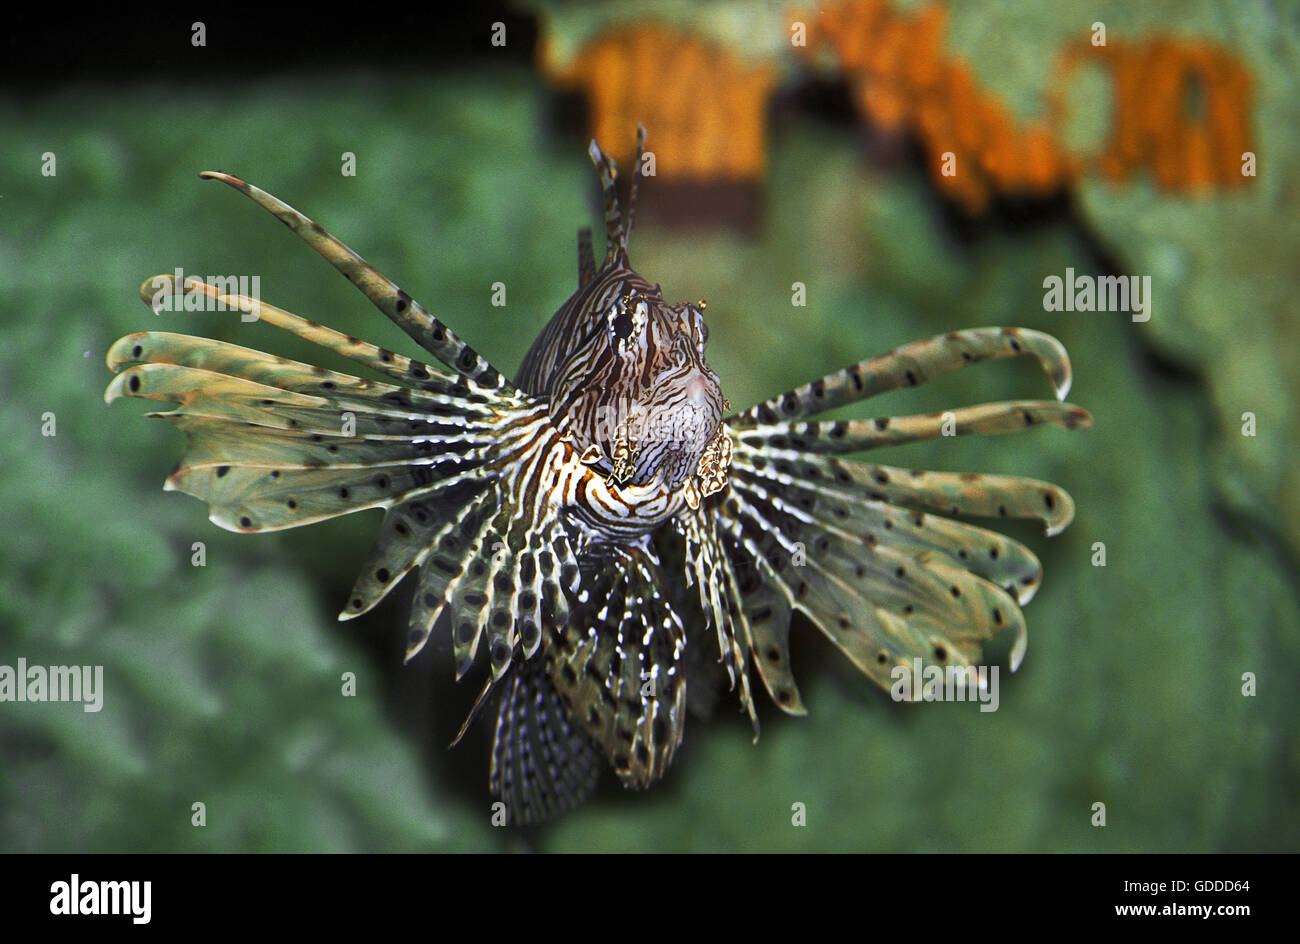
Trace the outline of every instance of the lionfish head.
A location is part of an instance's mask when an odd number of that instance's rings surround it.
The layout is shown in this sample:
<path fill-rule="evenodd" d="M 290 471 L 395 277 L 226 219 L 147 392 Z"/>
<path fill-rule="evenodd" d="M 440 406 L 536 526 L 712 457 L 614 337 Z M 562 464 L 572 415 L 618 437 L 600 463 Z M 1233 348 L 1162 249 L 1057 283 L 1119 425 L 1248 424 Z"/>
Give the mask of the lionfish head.
<path fill-rule="evenodd" d="M 615 165 L 593 142 L 591 155 L 602 175 L 605 195 L 608 249 L 604 268 L 589 278 L 571 301 L 576 340 L 556 365 L 551 390 L 555 422 L 573 436 L 587 463 L 604 469 L 613 483 L 642 485 L 660 481 L 673 490 L 685 489 L 688 503 L 697 508 L 699 498 L 723 487 L 731 446 L 721 423 L 727 406 L 717 374 L 707 364 L 704 353 L 709 334 L 704 319 L 705 303 L 667 304 L 658 285 L 651 285 L 631 268 L 626 252 L 637 188 L 634 174 L 630 209 L 625 218 L 614 193 Z M 645 134 L 642 128 L 638 142 L 637 170 Z"/>
<path fill-rule="evenodd" d="M 659 479 L 675 490 L 696 472 L 712 441 L 720 435 L 724 404 L 718 375 L 707 365 L 704 354 L 707 332 L 700 305 L 667 305 L 656 290 L 648 286 L 630 287 L 604 311 L 595 313 L 598 323 L 588 343 L 590 350 L 575 353 L 574 363 L 601 366 L 583 373 L 583 394 L 575 399 L 574 408 L 593 412 L 591 421 L 574 423 L 575 430 L 589 430 L 591 438 L 581 446 L 597 448 L 610 461 L 616 481 L 643 484 Z"/>

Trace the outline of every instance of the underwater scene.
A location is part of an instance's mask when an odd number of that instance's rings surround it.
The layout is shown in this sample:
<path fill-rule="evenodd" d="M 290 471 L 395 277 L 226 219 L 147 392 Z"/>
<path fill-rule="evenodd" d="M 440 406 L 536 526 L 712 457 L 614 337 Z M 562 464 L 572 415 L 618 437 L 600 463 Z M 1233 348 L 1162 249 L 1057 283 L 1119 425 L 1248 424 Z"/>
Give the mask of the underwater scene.
<path fill-rule="evenodd" d="M 0 498 L 6 541 L 0 578 L 0 852 L 1293 852 L 1300 848 L 1300 271 L 1300 3 L 841 0 L 618 3 L 521 0 L 435 17 L 396 16 L 363 35 L 274 13 L 257 31 L 232 15 L 188 14 L 95 40 L 6 67 L 0 113 Z"/>

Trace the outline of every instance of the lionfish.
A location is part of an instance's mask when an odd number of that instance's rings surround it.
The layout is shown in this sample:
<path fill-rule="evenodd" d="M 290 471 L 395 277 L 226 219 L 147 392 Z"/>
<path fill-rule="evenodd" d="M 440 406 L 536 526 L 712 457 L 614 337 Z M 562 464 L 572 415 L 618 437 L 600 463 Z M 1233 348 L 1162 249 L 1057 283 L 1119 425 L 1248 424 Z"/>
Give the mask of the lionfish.
<path fill-rule="evenodd" d="M 158 275 L 140 287 L 146 304 L 184 288 L 345 356 L 385 379 L 369 380 L 210 339 L 153 330 L 120 338 L 106 356 L 116 376 L 104 394 L 167 401 L 173 408 L 161 414 L 186 434 L 186 451 L 164 486 L 207 501 L 214 524 L 241 533 L 274 532 L 376 507 L 386 510 L 376 543 L 338 618 L 351 619 L 369 611 L 418 566 L 405 658 L 414 658 L 434 632 L 449 634 L 459 681 L 485 653 L 486 681 L 465 724 L 496 697 L 489 786 L 516 824 L 538 822 L 584 801 L 607 765 L 627 788 L 646 788 L 664 775 L 682 741 L 686 714 L 687 646 L 710 648 L 758 734 L 753 675 L 787 714 L 806 714 L 790 665 L 789 632 L 794 611 L 801 611 L 869 678 L 889 689 L 892 669 L 917 659 L 962 669 L 980 658 L 981 644 L 1003 630 L 1013 632 L 1012 670 L 1024 656 L 1026 631 L 1021 609 L 1041 583 L 1041 564 L 1022 543 L 944 515 L 1039 518 L 1053 535 L 1073 519 L 1073 500 L 1055 485 L 1020 477 L 916 471 L 840 459 L 835 456 L 949 434 L 1001 433 L 1045 423 L 1076 429 L 1091 423 L 1086 410 L 1054 400 L 988 403 L 933 415 L 817 422 L 810 416 L 992 358 L 1035 357 L 1063 401 L 1072 380 L 1066 351 L 1052 336 L 1028 329 L 979 327 L 922 340 L 846 368 L 732 415 L 706 359 L 705 303 L 673 304 L 631 267 L 628 252 L 645 131 L 642 126 L 626 212 L 616 190 L 617 164 L 592 140 L 589 151 L 602 187 L 607 249 L 597 270 L 589 227 L 578 232 L 578 290 L 556 312 L 526 355 L 513 383 L 409 295 L 317 224 L 268 193 L 224 172 L 206 172 L 266 208 L 328 261 L 442 366 L 415 360 L 206 282 Z"/>

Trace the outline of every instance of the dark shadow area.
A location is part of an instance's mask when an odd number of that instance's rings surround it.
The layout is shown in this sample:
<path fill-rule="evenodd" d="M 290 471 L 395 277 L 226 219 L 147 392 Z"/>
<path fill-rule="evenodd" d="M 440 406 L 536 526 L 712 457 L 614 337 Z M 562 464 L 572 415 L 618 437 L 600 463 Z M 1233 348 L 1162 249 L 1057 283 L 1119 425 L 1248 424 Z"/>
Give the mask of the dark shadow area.
<path fill-rule="evenodd" d="M 49 7 L 29 5 L 10 10 L 0 44 L 0 80 L 10 97 L 32 97 L 79 85 L 118 87 L 125 83 L 165 81 L 181 87 L 242 82 L 324 68 L 341 72 L 362 69 L 426 73 L 477 66 L 532 65 L 538 34 L 535 18 L 500 0 L 467 5 L 454 5 L 431 11 L 370 10 L 345 15 L 306 13 L 296 8 L 264 5 L 238 12 L 227 7 L 172 10 L 137 18 L 108 14 L 84 20 L 58 15 Z M 491 44 L 496 23 L 505 25 L 505 45 Z M 203 23 L 204 46 L 195 46 L 195 23 Z"/>

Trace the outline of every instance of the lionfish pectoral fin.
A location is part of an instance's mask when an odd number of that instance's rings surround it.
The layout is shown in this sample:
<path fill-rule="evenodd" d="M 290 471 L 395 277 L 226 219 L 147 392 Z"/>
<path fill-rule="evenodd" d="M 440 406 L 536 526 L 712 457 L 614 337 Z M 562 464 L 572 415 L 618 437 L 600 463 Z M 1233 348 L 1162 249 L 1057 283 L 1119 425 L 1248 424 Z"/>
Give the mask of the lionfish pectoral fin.
<path fill-rule="evenodd" d="M 576 452 L 552 432 L 544 404 L 514 417 L 514 423 L 500 433 L 484 471 L 494 482 L 452 515 L 437 524 L 423 540 L 426 550 L 411 613 L 408 647 L 412 656 L 424 644 L 439 618 L 449 623 L 458 679 L 468 672 L 481 645 L 486 648 L 493 678 L 500 680 L 516 660 L 533 658 L 542 646 L 545 626 L 566 626 L 570 618 L 570 597 L 578 589 L 580 574 L 570 536 L 560 517 L 561 507 L 551 499 L 561 486 L 559 476 L 581 468 Z"/>
<path fill-rule="evenodd" d="M 478 402 L 436 392 L 416 391 L 327 371 L 223 342 L 159 332 L 124 337 L 109 350 L 109 364 L 120 372 L 105 392 L 108 402 L 126 395 L 171 402 L 173 410 L 155 415 L 168 419 L 187 435 L 187 450 L 167 484 L 209 503 L 213 521 L 232 530 L 251 532 L 295 527 L 363 509 L 391 506 L 400 496 L 444 483 L 456 473 L 451 457 L 432 454 L 431 443 L 440 439 L 460 440 L 468 423 L 491 416 Z M 430 437 L 425 446 L 397 433 L 413 424 Z M 358 342 L 346 354 L 364 362 L 365 346 Z"/>
<path fill-rule="evenodd" d="M 978 529 L 899 508 L 855 493 L 851 488 L 783 483 L 764 476 L 747 448 L 738 447 L 732 470 L 732 497 L 715 520 L 734 540 L 737 554 L 747 556 L 755 571 L 745 609 L 752 613 L 757 602 L 767 640 L 754 645 L 761 675 L 789 667 L 788 630 L 792 609 L 802 611 L 859 669 L 883 687 L 890 688 L 892 670 L 899 665 L 910 666 L 915 658 L 941 665 L 967 665 L 979 658 L 980 644 L 1008 628 L 1019 637 L 1024 633 L 1023 617 L 1014 595 L 980 572 L 1015 583 L 1023 576 L 1039 579 L 1038 563 L 1026 549 L 1013 549 L 1004 537 L 985 546 Z M 1006 548 L 1004 565 L 993 570 L 982 562 L 966 567 L 976 547 L 987 556 L 988 548 Z M 790 696 L 779 686 L 772 695 L 783 708 Z M 834 473 L 827 467 L 814 481 L 835 481 Z"/>
<path fill-rule="evenodd" d="M 175 409 L 162 414 L 187 435 L 187 450 L 166 484 L 208 502 L 213 522 L 240 532 L 280 530 L 376 507 L 386 511 L 376 543 L 339 616 L 346 620 L 370 611 L 417 565 L 422 572 L 411 615 L 407 658 L 418 654 L 440 617 L 451 630 L 459 678 L 467 672 L 482 641 L 488 652 L 494 679 L 500 680 L 517 654 L 530 657 L 540 648 L 544 620 L 564 626 L 579 574 L 573 549 L 551 501 L 557 471 L 578 465 L 573 449 L 553 432 L 545 404 L 520 395 L 456 393 L 458 382 L 424 369 L 419 389 L 363 380 L 220 342 L 160 332 L 126 336 L 110 350 L 110 367 L 121 370 L 105 397 L 133 396 L 170 401 Z M 350 338 L 344 350 L 318 331 L 312 339 L 383 372 L 398 373 L 412 362 Z M 302 320 L 263 303 L 263 311 L 292 331 Z"/>
<path fill-rule="evenodd" d="M 802 450 L 821 453 L 850 453 L 942 437 L 1012 433 L 1037 425 L 1053 425 L 1067 429 L 1089 429 L 1093 418 L 1087 411 L 1073 404 L 1055 401 L 1005 401 L 952 409 L 936 414 L 879 418 L 872 420 L 809 421 L 758 424 L 741 432 L 747 442 L 783 441 L 802 440 Z"/>
<path fill-rule="evenodd" d="M 728 559 L 735 575 L 735 586 L 741 601 L 739 613 L 754 666 L 770 697 L 783 712 L 797 717 L 808 714 L 792 671 L 789 643 L 789 633 L 793 609 L 791 602 L 781 590 L 779 582 L 761 578 L 759 565 L 723 533 L 718 542 L 725 546 Z M 767 565 L 765 557 L 760 563 Z"/>
<path fill-rule="evenodd" d="M 685 631 L 677 614 L 664 596 L 664 574 L 655 550 L 648 544 L 614 548 L 586 588 L 586 600 L 578 605 L 577 616 L 548 649 L 546 660 L 550 678 L 574 721 L 610 763 L 624 786 L 643 789 L 664 775 L 681 741 L 685 721 L 686 683 L 684 671 Z"/>
<path fill-rule="evenodd" d="M 759 734 L 759 724 L 749 682 L 749 664 L 754 645 L 751 629 L 745 610 L 739 575 L 727 550 L 726 541 L 714 525 L 715 517 L 696 509 L 690 515 L 677 518 L 675 522 L 686 542 L 685 561 L 689 582 L 697 588 L 706 625 L 717 634 L 720 663 L 726 668 L 732 689 L 737 689 L 741 708 L 749 717 L 756 742 Z M 792 688 L 785 700 L 777 700 L 781 707 L 799 713 L 798 691 Z"/>
<path fill-rule="evenodd" d="M 159 311 L 178 298 L 240 313 L 243 321 L 265 322 L 363 365 L 384 377 L 384 382 L 366 380 L 227 343 L 151 331 L 121 338 L 109 353 L 109 367 L 120 372 L 106 392 L 107 401 L 126 395 L 170 401 L 175 409 L 163 414 L 187 434 L 187 451 L 167 485 L 208 501 L 213 521 L 247 533 L 293 527 L 356 511 L 382 507 L 386 512 L 378 541 L 339 618 L 353 618 L 370 610 L 413 568 L 422 571 L 408 637 L 408 659 L 418 653 L 439 620 L 452 634 L 459 676 L 464 676 L 482 642 L 489 653 L 493 680 L 500 681 L 518 653 L 527 658 L 539 651 L 544 620 L 563 627 L 579 577 L 575 556 L 552 496 L 561 473 L 579 466 L 572 448 L 555 434 L 545 404 L 514 389 L 503 376 L 409 296 L 325 230 L 273 196 L 227 174 L 204 173 L 241 191 L 276 216 L 358 287 L 374 304 L 452 371 L 411 359 L 321 326 L 259 299 L 224 291 L 217 284 L 165 275 L 148 280 L 140 288 L 142 301 Z"/>
<path fill-rule="evenodd" d="M 472 390 L 513 390 L 507 380 L 470 347 L 404 291 L 322 227 L 276 197 L 234 176 L 221 172 L 204 171 L 200 178 L 220 180 L 250 198 L 279 219 L 359 289 L 375 306 L 426 350 L 473 385 Z"/>
<path fill-rule="evenodd" d="M 1035 358 L 1049 377 L 1058 400 L 1065 400 L 1073 379 L 1065 348 L 1054 337 L 1031 329 L 987 327 L 953 332 L 906 344 L 887 354 L 865 360 L 754 406 L 728 421 L 732 429 L 740 431 L 765 423 L 789 422 L 893 390 L 919 385 L 938 376 L 985 360 L 1026 356 Z"/>
<path fill-rule="evenodd" d="M 491 793 L 507 804 L 508 824 L 529 825 L 549 819 L 584 802 L 595 789 L 603 765 L 599 752 L 568 713 L 544 669 L 535 659 L 518 666 L 503 683 L 497 710 L 489 781 Z"/>
<path fill-rule="evenodd" d="M 927 416 L 824 422 L 806 421 L 806 417 L 887 391 L 917 384 L 985 359 L 1031 355 L 1042 365 L 1062 401 L 1072 380 L 1068 357 L 1056 338 L 1026 329 L 981 327 L 916 342 L 827 376 L 751 408 L 727 423 L 734 447 L 728 486 L 708 522 L 739 574 L 739 607 L 758 671 L 778 705 L 786 707 L 798 698 L 788 671 L 788 631 L 793 610 L 801 610 L 863 672 L 888 690 L 894 668 L 920 658 L 926 663 L 967 669 L 981 657 L 981 644 L 1003 632 L 1012 632 L 1011 668 L 1018 668 L 1028 640 L 1022 610 L 1042 581 L 1042 567 L 1027 546 L 994 532 L 936 514 L 1038 518 L 1052 536 L 1073 519 L 1074 503 L 1062 488 L 1028 478 L 907 470 L 826 456 L 946 435 L 1005 433 L 1043 424 L 1086 430 L 1092 418 L 1078 406 L 1052 401 L 1014 401 L 967 407 Z M 707 573 L 697 566 L 694 574 L 705 596 Z M 717 621 L 726 607 L 714 606 Z"/>

